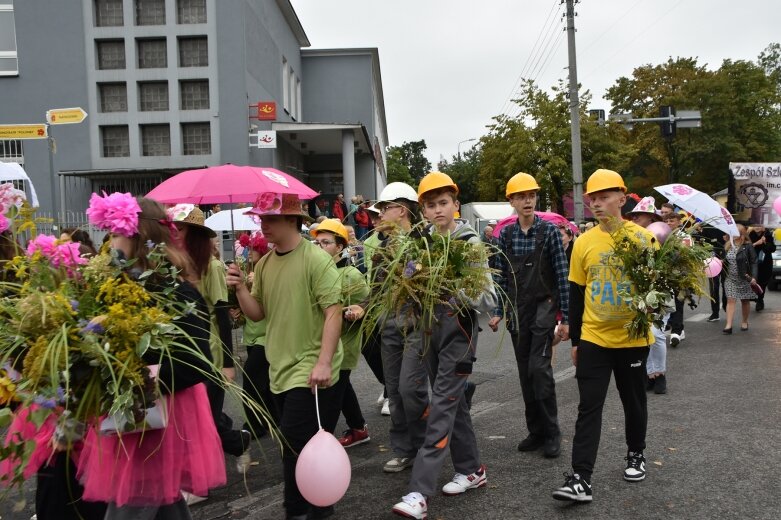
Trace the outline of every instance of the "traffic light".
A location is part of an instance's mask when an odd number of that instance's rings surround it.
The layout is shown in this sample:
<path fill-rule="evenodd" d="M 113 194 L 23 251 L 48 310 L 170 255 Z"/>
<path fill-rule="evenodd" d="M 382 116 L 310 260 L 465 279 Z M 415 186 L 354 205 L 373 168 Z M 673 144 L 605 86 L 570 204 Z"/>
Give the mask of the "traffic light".
<path fill-rule="evenodd" d="M 663 137 L 668 138 L 673 138 L 676 134 L 676 125 L 675 121 L 664 121 L 660 123 L 661 133 Z M 675 108 L 671 106 L 660 106 L 660 117 L 668 118 L 671 116 L 675 116 Z"/>

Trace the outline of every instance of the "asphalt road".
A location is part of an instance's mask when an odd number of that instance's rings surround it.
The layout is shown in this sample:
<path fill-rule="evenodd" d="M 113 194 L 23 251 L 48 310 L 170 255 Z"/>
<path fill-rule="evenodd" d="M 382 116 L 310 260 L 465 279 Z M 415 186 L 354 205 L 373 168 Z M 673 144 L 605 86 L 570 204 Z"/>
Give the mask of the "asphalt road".
<path fill-rule="evenodd" d="M 457 497 L 434 496 L 429 501 L 429 516 L 432 520 L 549 518 L 608 519 L 732 518 L 781 519 L 781 504 L 776 469 L 781 460 L 781 344 L 781 293 L 770 293 L 766 298 L 766 311 L 752 314 L 750 331 L 740 333 L 738 321 L 732 337 L 720 334 L 725 322 L 707 323 L 707 304 L 693 311 L 686 309 L 685 326 L 687 337 L 678 348 L 668 350 L 668 395 L 649 394 L 649 423 L 647 441 L 648 478 L 642 483 L 627 483 L 622 478 L 626 450 L 623 431 L 623 413 L 617 393 L 612 385 L 604 410 L 601 445 L 593 479 L 594 502 L 586 505 L 571 505 L 553 500 L 549 493 L 563 482 L 563 473 L 570 470 L 570 448 L 577 412 L 578 394 L 567 342 L 558 347 L 555 362 L 560 423 L 563 435 L 562 456 L 555 460 L 544 459 L 540 453 L 519 453 L 515 445 L 526 435 L 517 373 L 509 336 L 484 330 L 479 341 L 478 360 L 472 380 L 477 384 L 472 413 L 483 461 L 487 466 L 489 485 Z M 388 458 L 388 418 L 382 417 L 375 403 L 381 388 L 363 363 L 352 377 L 371 431 L 372 442 L 348 450 L 353 468 L 351 488 L 337 506 L 336 519 L 395 518 L 390 509 L 405 493 L 409 472 L 384 474 L 381 467 Z M 229 485 L 214 491 L 208 500 L 191 508 L 195 520 L 243 518 L 260 519 L 283 519 L 281 472 L 278 447 L 266 438 L 253 447 L 253 457 L 259 463 L 249 470 L 245 481 L 235 471 L 232 457 L 228 457 Z M 8 501 L 0 505 L 0 518 L 27 520 L 33 512 L 29 506 L 23 513 L 11 513 Z M 447 462 L 440 478 L 442 485 L 452 476 L 452 466 Z"/>

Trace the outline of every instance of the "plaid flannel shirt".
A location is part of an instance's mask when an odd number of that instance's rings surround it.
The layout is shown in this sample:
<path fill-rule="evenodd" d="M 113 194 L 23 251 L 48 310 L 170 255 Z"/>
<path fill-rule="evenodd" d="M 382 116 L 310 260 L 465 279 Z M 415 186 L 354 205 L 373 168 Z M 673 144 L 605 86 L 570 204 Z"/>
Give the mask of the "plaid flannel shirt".
<path fill-rule="evenodd" d="M 568 322 L 569 300 L 568 261 L 561 240 L 561 236 L 557 227 L 535 215 L 533 225 L 525 236 L 517 220 L 510 224 L 510 230 L 506 232 L 502 229 L 497 240 L 498 252 L 495 256 L 495 267 L 498 271 L 493 278 L 502 289 L 504 294 L 508 294 L 508 274 L 510 267 L 508 260 L 504 255 L 507 251 L 505 240 L 506 233 L 510 233 L 511 241 L 509 252 L 514 255 L 525 255 L 535 251 L 536 233 L 541 232 L 546 233 L 543 245 L 544 254 L 551 260 L 554 274 L 559 292 L 559 308 L 562 313 L 564 322 Z M 505 315 L 504 308 L 505 303 L 503 298 L 500 298 L 500 305 L 493 310 L 493 316 L 503 317 Z"/>

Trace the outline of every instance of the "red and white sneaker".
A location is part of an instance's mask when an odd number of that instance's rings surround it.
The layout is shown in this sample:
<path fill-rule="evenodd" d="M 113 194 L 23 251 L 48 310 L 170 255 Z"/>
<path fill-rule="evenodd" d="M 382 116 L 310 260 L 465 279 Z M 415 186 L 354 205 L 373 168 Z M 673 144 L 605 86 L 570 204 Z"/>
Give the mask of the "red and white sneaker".
<path fill-rule="evenodd" d="M 483 486 L 487 484 L 487 478 L 485 465 L 481 465 L 477 472 L 467 475 L 456 473 L 451 482 L 447 483 L 442 489 L 443 494 L 449 496 L 461 494 L 471 489 L 475 489 Z"/>
<path fill-rule="evenodd" d="M 421 494 L 417 492 L 414 492 L 402 497 L 402 501 L 393 506 L 392 512 L 400 516 L 401 516 L 418 520 L 423 520 L 427 518 L 427 502 L 425 497 Z"/>
<path fill-rule="evenodd" d="M 370 438 L 367 424 L 361 429 L 350 429 L 345 431 L 342 436 L 338 439 L 341 445 L 345 448 L 356 446 L 370 441 Z"/>

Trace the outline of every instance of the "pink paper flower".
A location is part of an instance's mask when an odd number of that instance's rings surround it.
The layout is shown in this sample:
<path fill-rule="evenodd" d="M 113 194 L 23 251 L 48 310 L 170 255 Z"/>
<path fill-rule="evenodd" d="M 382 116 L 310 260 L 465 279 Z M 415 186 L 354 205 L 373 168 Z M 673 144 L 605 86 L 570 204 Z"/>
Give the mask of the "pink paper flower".
<path fill-rule="evenodd" d="M 26 199 L 26 195 L 23 191 L 16 189 L 12 183 L 4 183 L 0 185 L 0 207 L 0 211 L 4 214 L 13 206 L 20 208 Z"/>
<path fill-rule="evenodd" d="M 27 250 L 28 256 L 32 256 L 36 251 L 40 251 L 43 256 L 47 258 L 51 258 L 54 256 L 57 246 L 57 238 L 51 235 L 42 234 L 37 236 L 28 243 Z"/>
<path fill-rule="evenodd" d="M 4 232 L 9 229 L 10 225 L 10 221 L 9 220 L 4 214 L 0 214 L 0 233 Z"/>
<path fill-rule="evenodd" d="M 79 243 L 75 242 L 65 242 L 64 243 L 57 245 L 51 258 L 51 262 L 54 267 L 58 267 L 62 266 L 68 268 L 69 273 L 74 266 L 87 264 L 88 260 L 81 256 L 79 249 Z"/>
<path fill-rule="evenodd" d="M 138 232 L 139 213 L 141 213 L 141 209 L 135 197 L 128 193 L 113 193 L 107 196 L 104 191 L 102 197 L 93 192 L 90 201 L 90 206 L 86 211 L 90 223 L 101 229 L 130 238 Z"/>

